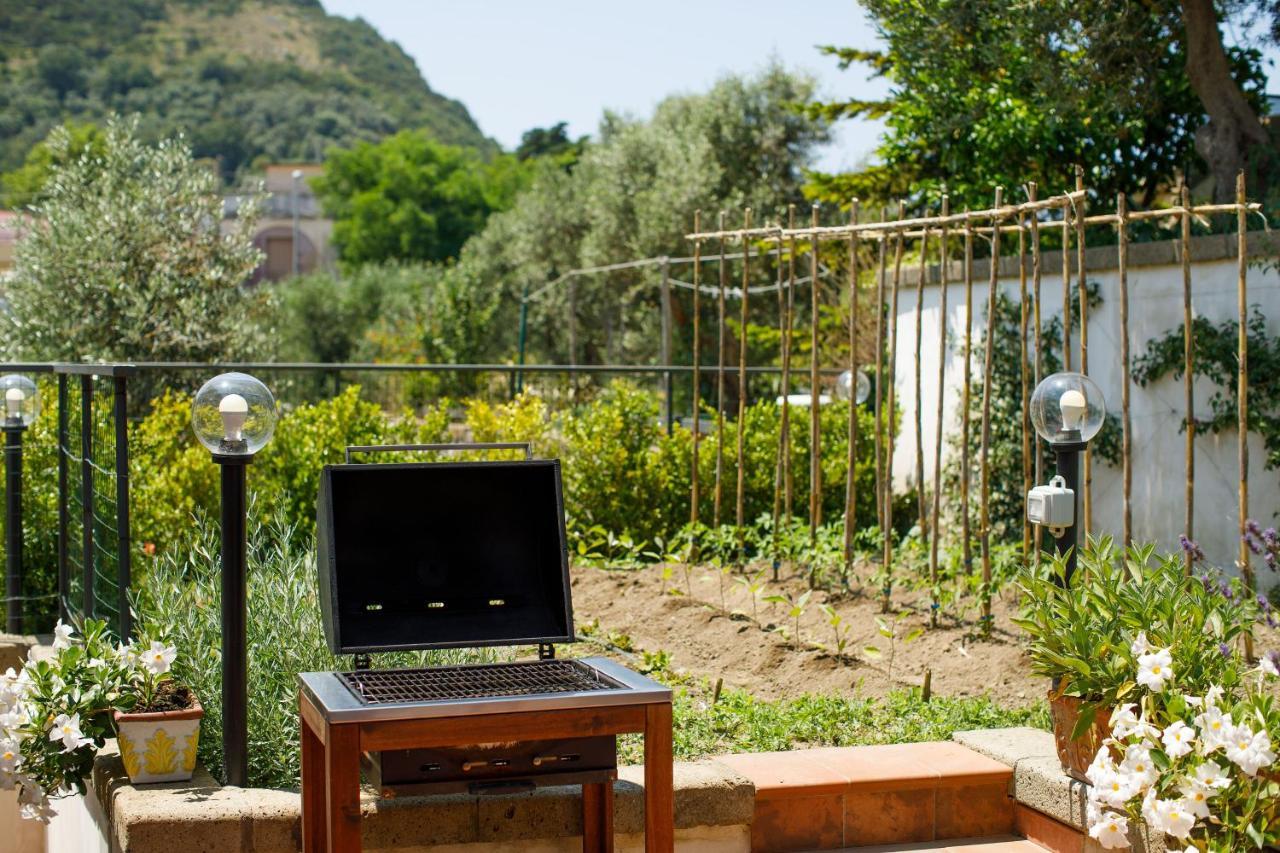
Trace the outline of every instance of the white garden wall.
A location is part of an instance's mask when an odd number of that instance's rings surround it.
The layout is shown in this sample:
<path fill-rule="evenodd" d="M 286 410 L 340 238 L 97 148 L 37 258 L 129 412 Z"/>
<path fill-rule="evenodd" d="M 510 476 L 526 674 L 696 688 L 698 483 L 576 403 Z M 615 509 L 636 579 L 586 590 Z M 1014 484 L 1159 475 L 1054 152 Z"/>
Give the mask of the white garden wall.
<path fill-rule="evenodd" d="M 1180 429 L 1184 417 L 1182 380 L 1169 377 L 1150 387 L 1131 387 L 1133 466 L 1133 530 L 1136 541 L 1155 540 L 1165 549 L 1176 550 L 1184 525 L 1184 436 Z M 926 485 L 931 487 L 936 426 L 938 358 L 946 358 L 946 381 L 943 386 L 945 435 L 955 434 L 960 428 L 960 400 L 963 378 L 964 284 L 948 285 L 948 350 L 939 354 L 940 287 L 936 268 L 925 278 L 921 345 L 923 429 Z M 1238 541 L 1236 432 L 1197 435 L 1194 533 L 1211 562 L 1230 567 L 1236 558 Z M 1176 241 L 1131 246 L 1129 272 L 1131 358 L 1144 353 L 1148 341 L 1182 324 L 1182 275 Z M 1091 249 L 1086 260 L 1088 278 L 1099 283 L 1104 303 L 1089 314 L 1089 372 L 1106 396 L 1108 410 L 1119 414 L 1121 393 L 1119 298 L 1115 247 Z M 904 274 L 899 299 L 896 391 L 904 418 L 893 461 L 895 489 L 915 485 L 915 275 Z M 1194 314 L 1216 322 L 1237 317 L 1237 268 L 1233 237 L 1198 237 L 1192 240 L 1192 298 Z M 1261 308 L 1271 333 L 1280 336 L 1280 274 L 1273 267 L 1278 245 L 1269 235 L 1250 234 L 1249 304 Z M 1264 455 L 1259 437 L 1250 435 L 1250 516 L 1272 525 L 1280 521 L 1280 471 L 1264 469 Z M 1093 530 L 1121 535 L 1122 482 L 1120 470 L 1095 459 L 1093 471 Z M 1041 288 L 1045 321 L 1062 311 L 1061 255 L 1045 253 Z M 983 331 L 990 269 L 983 261 L 974 268 L 974 378 L 980 379 L 982 366 L 976 349 Z M 1004 258 L 1000 267 L 999 290 L 1017 302 L 1019 294 L 1016 258 Z M 1201 378 L 1196 382 L 1196 412 L 1207 415 L 1214 385 Z M 1073 366 L 1078 370 L 1079 322 L 1073 330 Z M 1280 580 L 1262 571 L 1258 578 L 1264 589 Z M 991 477 L 1021 479 L 1021 471 L 996 471 Z M 1019 352 L 996 353 L 997 358 L 1019 359 Z M 972 421 L 975 449 L 981 422 Z M 954 264 L 949 278 L 960 279 L 960 269 Z M 951 449 L 943 440 L 944 467 Z"/>

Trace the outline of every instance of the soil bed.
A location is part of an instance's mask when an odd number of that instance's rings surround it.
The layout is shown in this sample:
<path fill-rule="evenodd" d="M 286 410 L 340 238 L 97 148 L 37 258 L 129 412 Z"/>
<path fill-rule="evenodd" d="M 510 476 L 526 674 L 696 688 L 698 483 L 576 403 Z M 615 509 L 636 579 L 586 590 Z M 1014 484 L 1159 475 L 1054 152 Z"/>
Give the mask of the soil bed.
<path fill-rule="evenodd" d="M 795 628 L 786 604 L 763 602 L 766 596 L 788 594 L 797 599 L 807 588 L 804 578 L 784 575 L 778 583 L 769 582 L 757 602 L 754 620 L 750 593 L 730 575 L 723 578 L 715 567 L 695 567 L 688 573 L 693 595 L 688 594 L 683 566 L 671 566 L 671 579 L 664 581 L 662 566 L 617 570 L 575 565 L 572 576 L 575 621 L 581 634 L 625 652 L 669 653 L 671 668 L 744 690 L 764 699 L 790 698 L 809 693 L 855 696 L 883 696 L 892 688 L 920 686 L 928 667 L 934 694 L 950 696 L 988 696 L 1005 707 L 1026 706 L 1044 699 L 1048 684 L 1032 672 L 1017 628 L 1008 621 L 1016 611 L 1011 588 L 994 601 L 991 637 L 980 638 L 977 601 L 968 600 L 955 612 L 940 615 L 938 628 L 928 629 L 929 604 L 925 592 L 898 591 L 894 600 L 899 638 L 924 629 L 912 642 L 897 641 L 890 681 L 890 642 L 876 631 L 881 602 L 869 593 L 836 595 L 815 589 L 800 620 L 800 648 L 790 641 Z M 829 604 L 847 627 L 845 655 L 834 654 L 835 639 L 821 604 Z M 863 651 L 868 644 L 881 650 L 877 659 Z"/>

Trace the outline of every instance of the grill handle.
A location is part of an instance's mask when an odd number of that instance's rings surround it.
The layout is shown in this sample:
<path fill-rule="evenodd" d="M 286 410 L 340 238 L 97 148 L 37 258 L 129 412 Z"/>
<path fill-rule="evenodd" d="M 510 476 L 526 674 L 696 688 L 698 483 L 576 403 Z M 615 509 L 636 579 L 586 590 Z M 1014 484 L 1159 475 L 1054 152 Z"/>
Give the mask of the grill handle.
<path fill-rule="evenodd" d="M 354 445 L 345 447 L 345 462 L 351 465 L 353 453 L 381 452 L 406 452 L 421 451 L 438 452 L 492 450 L 524 450 L 526 460 L 533 460 L 532 442 L 451 442 L 447 443 L 377 445 Z"/>

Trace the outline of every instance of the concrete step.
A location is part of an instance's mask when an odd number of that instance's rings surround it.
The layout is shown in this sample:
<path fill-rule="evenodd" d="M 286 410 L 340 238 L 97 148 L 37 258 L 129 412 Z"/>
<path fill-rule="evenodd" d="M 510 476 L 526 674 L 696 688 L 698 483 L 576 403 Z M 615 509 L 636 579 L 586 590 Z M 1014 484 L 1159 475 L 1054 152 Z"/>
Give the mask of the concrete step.
<path fill-rule="evenodd" d="M 1031 841 L 1014 836 L 998 836 L 978 838 L 956 839 L 928 842 L 843 848 L 835 853 L 910 853 L 910 851 L 933 851 L 933 853 L 1045 853 L 1046 849 Z"/>

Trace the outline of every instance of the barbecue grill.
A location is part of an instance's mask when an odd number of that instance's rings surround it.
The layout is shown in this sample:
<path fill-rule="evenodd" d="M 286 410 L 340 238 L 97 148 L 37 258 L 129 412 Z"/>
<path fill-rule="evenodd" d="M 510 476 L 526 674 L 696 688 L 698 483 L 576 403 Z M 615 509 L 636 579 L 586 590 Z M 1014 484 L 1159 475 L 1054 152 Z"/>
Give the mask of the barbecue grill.
<path fill-rule="evenodd" d="M 574 641 L 559 461 L 531 459 L 526 445 L 524 461 L 352 464 L 351 453 L 389 448 L 349 448 L 347 464 L 324 467 L 317 506 L 318 573 L 324 628 L 331 651 L 356 656 L 352 671 L 304 673 L 300 678 L 303 725 L 304 803 L 308 800 L 308 747 L 328 751 L 336 730 L 357 732 L 354 746 L 367 779 L 384 797 L 442 793 L 486 794 L 520 792 L 551 784 L 584 784 L 584 848 L 611 850 L 612 781 L 616 778 L 616 734 L 627 731 L 645 731 L 647 803 L 652 752 L 656 804 L 647 808 L 646 829 L 649 850 L 670 850 L 670 690 L 606 658 L 556 659 L 555 644 Z M 500 646 L 536 646 L 538 660 L 404 669 L 374 669 L 372 656 L 380 651 Z M 331 777 L 324 791 L 329 833 L 336 831 Z M 479 448 L 511 445 L 408 445 L 389 449 Z M 311 760 L 311 770 L 332 775 L 328 754 L 320 768 Z"/>

